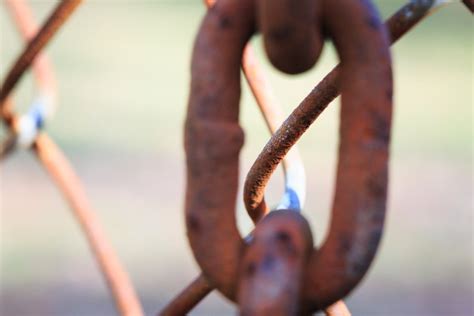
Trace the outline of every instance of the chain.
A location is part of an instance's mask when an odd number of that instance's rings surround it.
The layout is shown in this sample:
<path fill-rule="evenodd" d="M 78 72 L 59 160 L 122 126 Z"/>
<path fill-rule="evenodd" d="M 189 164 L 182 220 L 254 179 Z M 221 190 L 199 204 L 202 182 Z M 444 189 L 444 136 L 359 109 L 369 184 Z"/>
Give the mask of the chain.
<path fill-rule="evenodd" d="M 296 4 L 289 0 L 205 0 L 209 9 L 199 31 L 193 52 L 191 89 L 185 132 L 187 164 L 186 224 L 192 251 L 203 272 L 161 311 L 159 315 L 182 315 L 187 313 L 215 288 L 237 304 L 244 315 L 286 315 L 307 314 L 323 309 L 328 316 L 351 315 L 342 300 L 360 281 L 367 271 L 376 253 L 383 229 L 387 190 L 392 88 L 389 47 L 433 11 L 453 1 L 429 0 L 412 0 L 382 24 L 371 1 L 327 0 L 304 0 Z M 81 0 L 62 0 L 38 31 L 27 5 L 20 0 L 5 0 L 22 35 L 28 43 L 4 79 L 0 91 L 0 116 L 11 132 L 0 146 L 0 157 L 4 158 L 18 146 L 31 148 L 68 201 L 88 241 L 115 300 L 120 315 L 143 315 L 142 309 L 131 282 L 101 228 L 78 177 L 62 152 L 41 129 L 54 110 L 56 101 L 56 85 L 51 65 L 42 50 L 80 4 Z M 329 233 L 320 249 L 314 249 L 313 233 L 301 212 L 305 207 L 306 189 L 304 167 L 295 144 L 322 112 L 340 93 L 342 97 L 339 156 L 335 195 Z M 286 120 L 248 41 L 257 30 L 261 32 L 268 58 L 277 69 L 290 74 L 300 73 L 311 68 L 318 59 L 325 37 L 332 38 L 342 61 L 309 94 Z M 244 204 L 256 227 L 247 237 L 241 238 L 235 223 L 235 203 L 238 185 L 238 155 L 243 142 L 243 132 L 238 123 L 241 69 L 272 136 L 249 171 L 244 186 Z M 14 111 L 10 95 L 30 65 L 33 69 L 39 92 L 27 113 L 19 117 Z M 271 212 L 264 198 L 265 187 L 280 162 L 284 170 L 285 190 L 279 205 Z M 474 1 L 462 0 L 469 10 L 474 12 Z"/>

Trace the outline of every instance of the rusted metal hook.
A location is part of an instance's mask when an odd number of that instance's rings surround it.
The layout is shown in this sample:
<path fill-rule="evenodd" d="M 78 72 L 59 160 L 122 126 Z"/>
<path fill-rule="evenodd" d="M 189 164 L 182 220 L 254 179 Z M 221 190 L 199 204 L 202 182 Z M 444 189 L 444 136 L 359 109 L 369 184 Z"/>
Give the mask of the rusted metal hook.
<path fill-rule="evenodd" d="M 343 100 L 341 123 L 341 137 L 340 156 L 332 231 L 322 249 L 311 256 L 311 263 L 308 272 L 312 286 L 306 286 L 305 303 L 312 310 L 325 307 L 347 294 L 366 272 L 375 252 L 380 236 L 385 208 L 388 148 L 391 113 L 391 71 L 387 37 L 376 13 L 368 1 L 356 2 L 340 1 L 323 1 L 324 23 L 334 39 L 344 64 L 342 72 Z M 240 93 L 239 68 L 243 48 L 255 29 L 255 4 L 253 0 L 224 0 L 219 2 L 206 16 L 196 41 L 193 57 L 191 93 L 185 130 L 185 145 L 187 156 L 187 169 L 186 221 L 190 242 L 197 260 L 209 281 L 229 298 L 235 300 L 241 259 L 245 246 L 236 227 L 234 210 L 238 179 L 238 154 L 243 143 L 243 133 L 238 123 L 238 101 Z M 322 287 L 320 281 L 312 277 L 328 272 L 334 280 Z M 348 26 L 351 34 L 343 35 Z"/>

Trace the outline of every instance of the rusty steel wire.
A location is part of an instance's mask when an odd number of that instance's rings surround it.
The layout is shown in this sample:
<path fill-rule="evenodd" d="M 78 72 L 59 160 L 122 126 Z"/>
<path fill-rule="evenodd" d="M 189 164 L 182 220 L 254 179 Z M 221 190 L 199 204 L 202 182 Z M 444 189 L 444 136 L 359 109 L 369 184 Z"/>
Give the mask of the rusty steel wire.
<path fill-rule="evenodd" d="M 272 136 L 258 157 L 248 173 L 244 187 L 244 202 L 249 213 L 257 212 L 265 204 L 264 197 L 264 190 L 271 176 L 280 162 L 292 147 L 309 127 L 332 101 L 340 94 L 339 88 L 340 66 L 336 66 L 309 94 L 292 113 Z M 386 26 L 389 31 L 391 42 L 394 43 L 422 19 L 435 10 L 448 3 L 447 1 L 437 1 L 413 0 L 404 6 L 386 21 Z"/>
<path fill-rule="evenodd" d="M 192 309 L 210 293 L 212 292 L 213 288 L 201 273 L 197 278 L 193 280 L 190 284 L 177 295 L 157 314 L 163 316 L 187 315 Z"/>
<path fill-rule="evenodd" d="M 250 44 L 247 44 L 244 50 L 242 65 L 245 77 L 261 111 L 269 131 L 273 135 L 284 120 L 284 115 L 277 101 L 272 92 L 270 85 L 257 61 Z M 301 209 L 304 207 L 306 195 L 306 178 L 303 163 L 297 147 L 293 147 L 288 154 L 282 161 L 282 165 L 284 173 L 285 190 L 283 195 L 276 209 Z M 262 201 L 259 207 L 249 212 L 249 216 L 256 222 L 264 216 L 269 210 L 268 206 Z"/>
<path fill-rule="evenodd" d="M 35 153 L 39 160 L 48 172 L 69 203 L 77 220 L 80 225 L 95 258 L 100 267 L 105 280 L 110 288 L 117 309 L 121 315 L 139 316 L 143 315 L 142 309 L 132 284 L 125 270 L 121 264 L 110 243 L 106 237 L 95 212 L 90 205 L 81 183 L 65 156 L 48 136 L 44 134 L 40 134 L 36 140 L 34 146 Z"/>
<path fill-rule="evenodd" d="M 19 123 L 18 120 L 14 122 L 14 117 L 11 110 L 7 105 L 7 100 L 11 92 L 24 73 L 32 63 L 35 58 L 40 51 L 48 42 L 83 0 L 63 0 L 58 5 L 37 34 L 29 41 L 22 54 L 20 54 L 16 61 L 7 74 L 0 88 L 0 109 L 1 117 L 5 124 L 10 127 Z M 18 130 L 18 126 L 14 126 L 10 131 L 10 134 L 7 139 L 2 145 L 0 149 L 0 159 L 6 156 L 14 147 L 17 142 L 17 135 L 14 134 Z"/>
<path fill-rule="evenodd" d="M 53 141 L 45 133 L 40 133 L 35 140 L 32 148 L 38 159 L 47 171 L 70 205 L 74 215 L 80 225 L 90 247 L 100 267 L 104 277 L 112 293 L 117 309 L 121 315 L 130 315 L 139 316 L 143 315 L 140 304 L 134 289 L 126 273 L 105 234 L 94 211 L 90 205 L 80 180 L 65 156 Z M 17 118 L 13 113 L 13 119 Z"/>
<path fill-rule="evenodd" d="M 186 224 L 191 248 L 203 272 L 161 311 L 159 315 L 185 315 L 215 288 L 238 305 L 242 315 L 305 314 L 324 309 L 327 316 L 349 316 L 350 312 L 341 300 L 357 285 L 369 267 L 376 252 L 383 228 L 387 187 L 387 166 L 390 131 L 392 89 L 389 47 L 426 16 L 451 0 L 412 0 L 397 12 L 383 25 L 370 1 L 355 2 L 348 0 L 304 0 L 296 4 L 289 0 L 212 0 L 204 1 L 210 7 L 199 32 L 193 52 L 191 92 L 185 130 L 185 143 L 187 158 Z M 26 70 L 32 65 L 40 92 L 55 101 L 56 88 L 51 67 L 41 50 L 80 4 L 82 0 L 62 0 L 37 33 L 30 13 L 20 0 L 5 0 L 14 12 L 19 28 L 28 45 L 7 73 L 0 90 L 0 115 L 11 132 L 3 143 L 0 158 L 20 143 L 29 145 L 71 206 L 112 293 L 118 312 L 122 315 L 144 315 L 131 282 L 107 239 L 87 198 L 79 179 L 63 153 L 47 135 L 39 131 L 40 123 L 27 138 L 22 135 L 21 118 L 14 113 L 10 95 Z M 301 213 L 305 196 L 305 176 L 302 161 L 294 145 L 319 115 L 342 92 L 342 103 L 338 168 L 333 213 L 329 234 L 321 248 L 315 250 L 311 229 Z M 319 57 L 325 35 L 334 40 L 342 62 L 319 83 L 284 122 L 282 113 L 248 41 L 257 29 L 261 31 L 268 58 L 275 67 L 286 73 L 300 73 L 312 67 Z M 237 195 L 238 154 L 243 143 L 243 132 L 238 124 L 238 110 L 241 68 L 272 136 L 248 173 L 244 188 L 245 206 L 256 227 L 250 235 L 242 240 L 235 223 L 235 199 Z M 265 186 L 281 161 L 283 166 L 286 192 L 276 210 L 270 212 L 264 198 Z M 474 12 L 474 1 L 462 0 L 469 10 Z"/>
<path fill-rule="evenodd" d="M 45 134 L 36 134 L 32 144 L 32 148 L 38 159 L 69 203 L 75 217 L 80 225 L 95 258 L 110 289 L 118 311 L 122 315 L 139 316 L 143 315 L 140 303 L 128 276 L 120 262 L 105 234 L 94 211 L 90 205 L 81 183 L 78 177 L 62 152 L 52 140 Z M 26 38 L 36 35 L 31 41 L 24 52 L 11 69 L 2 86 L 2 118 L 10 129 L 14 129 L 16 124 L 20 119 L 13 111 L 13 103 L 8 97 L 9 93 L 20 79 L 25 70 L 33 63 L 34 70 L 41 90 L 51 96 L 56 94 L 52 70 L 50 65 L 45 56 L 40 54 L 36 56 L 52 37 L 54 33 L 67 19 L 81 1 L 62 1 L 37 34 L 32 16 L 26 3 L 20 0 L 8 0 L 9 8 L 13 11 L 17 25 Z M 8 137 L 7 142 L 16 138 Z M 13 149 L 14 142 L 9 147 Z"/>
<path fill-rule="evenodd" d="M 83 0 L 63 0 L 58 5 L 40 30 L 33 39 L 29 41 L 27 46 L 23 52 L 18 58 L 7 74 L 0 89 L 0 110 L 3 110 L 6 99 L 17 83 L 23 74 L 31 64 L 36 56 L 45 46 L 48 42 L 55 34 L 63 24 Z"/>
<path fill-rule="evenodd" d="M 9 152 L 17 145 L 28 147 L 33 143 L 39 131 L 43 128 L 45 121 L 53 114 L 56 101 L 56 82 L 52 68 L 46 54 L 39 52 L 37 57 L 33 61 L 32 68 L 38 90 L 38 94 L 31 105 L 27 113 L 12 121 L 12 130 L 0 147 L 0 157 L 4 157 Z M 37 27 L 32 16 L 31 10 L 25 2 L 21 0 L 5 0 L 5 4 L 9 10 L 18 29 L 21 34 L 26 41 L 30 40 L 37 32 Z M 12 113 L 12 109 L 8 107 L 4 107 L 3 113 Z"/>

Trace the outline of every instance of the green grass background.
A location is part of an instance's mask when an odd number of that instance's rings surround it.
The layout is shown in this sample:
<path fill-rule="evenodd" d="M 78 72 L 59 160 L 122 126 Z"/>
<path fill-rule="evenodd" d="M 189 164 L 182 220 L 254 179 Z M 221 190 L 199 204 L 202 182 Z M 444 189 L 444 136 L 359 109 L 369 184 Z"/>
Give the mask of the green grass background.
<path fill-rule="evenodd" d="M 86 1 L 46 49 L 54 65 L 59 86 L 59 109 L 46 129 L 65 151 L 83 180 L 88 194 L 114 246 L 131 276 L 147 313 L 152 315 L 196 275 L 198 270 L 187 243 L 183 223 L 184 161 L 182 145 L 182 128 L 188 94 L 190 57 L 194 37 L 205 10 L 199 1 L 115 1 Z M 428 18 L 394 46 L 395 104 L 389 204 L 386 230 L 380 250 L 368 276 L 346 301 L 355 315 L 471 315 L 473 311 L 472 230 L 472 150 L 473 30 L 472 17 L 460 3 L 455 3 Z M 108 293 L 86 244 L 67 206 L 41 167 L 28 152 L 19 151 L 1 165 L 0 315 L 114 315 L 114 310 Z M 307 172 L 309 191 L 305 213 L 311 223 L 317 242 L 323 240 L 326 231 L 333 189 L 339 105 L 337 100 L 321 116 L 299 143 Z M 254 40 L 257 52 L 284 110 L 288 114 L 337 62 L 333 46 L 327 45 L 317 66 L 310 72 L 296 76 L 287 76 L 273 69 L 264 56 L 258 35 Z M 268 133 L 249 90 L 244 86 L 241 122 L 246 130 L 246 142 L 242 155 L 242 179 L 268 138 Z M 2 78 L 23 46 L 4 7 L 0 5 L 0 74 Z M 212 294 L 195 310 L 194 315 L 226 315 L 235 313 L 235 308 L 218 294 Z M 19 111 L 24 110 L 34 95 L 34 82 L 29 73 L 20 83 L 15 96 Z M 43 21 L 56 2 L 50 1 L 31 1 L 36 17 Z M 269 201 L 277 201 L 282 189 L 281 171 L 272 180 L 268 192 Z M 385 18 L 405 1 L 377 0 Z M 243 234 L 251 228 L 239 196 L 237 217 Z"/>

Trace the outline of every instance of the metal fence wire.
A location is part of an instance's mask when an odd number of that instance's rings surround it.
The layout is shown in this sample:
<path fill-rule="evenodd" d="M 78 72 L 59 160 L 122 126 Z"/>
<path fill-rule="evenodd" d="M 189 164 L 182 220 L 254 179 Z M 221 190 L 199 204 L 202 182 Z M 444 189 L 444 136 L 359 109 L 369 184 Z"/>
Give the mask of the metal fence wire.
<path fill-rule="evenodd" d="M 375 255 L 383 229 L 386 200 L 392 100 L 392 83 L 389 47 L 412 29 L 421 19 L 455 0 L 412 0 L 397 11 L 383 25 L 371 1 L 329 0 L 305 0 L 296 4 L 289 0 L 205 0 L 209 8 L 196 39 L 192 60 L 191 89 L 185 129 L 185 146 L 187 158 L 186 226 L 191 247 L 202 273 L 160 311 L 158 315 L 185 315 L 215 288 L 238 305 L 242 315 L 301 315 L 323 310 L 327 316 L 351 315 L 342 299 L 356 286 L 367 271 Z M 56 86 L 53 69 L 42 50 L 81 4 L 82 0 L 62 0 L 39 30 L 25 0 L 3 0 L 27 45 L 11 67 L 1 85 L 0 96 L 0 115 L 9 132 L 0 147 L 0 156 L 3 160 L 18 147 L 30 148 L 68 201 L 107 283 L 120 315 L 144 315 L 132 284 L 106 236 L 74 170 L 60 149 L 41 128 L 54 112 L 56 100 Z M 295 144 L 322 112 L 340 93 L 342 98 L 339 154 L 335 195 L 329 234 L 321 248 L 314 249 L 311 231 L 301 212 L 304 207 L 306 188 L 304 168 Z M 334 40 L 341 62 L 308 95 L 285 120 L 282 112 L 248 41 L 257 29 L 262 33 L 268 57 L 275 67 L 286 73 L 299 73 L 311 68 L 318 58 L 325 36 Z M 272 136 L 248 172 L 244 187 L 245 207 L 257 228 L 243 239 L 236 228 L 234 202 L 237 194 L 238 154 L 243 142 L 243 134 L 238 122 L 241 69 Z M 22 76 L 31 66 L 39 92 L 25 115 L 15 113 L 11 95 Z M 282 198 L 275 210 L 270 211 L 264 199 L 265 187 L 280 162 L 284 170 L 285 190 Z M 462 0 L 469 10 L 474 12 L 474 0 Z"/>

